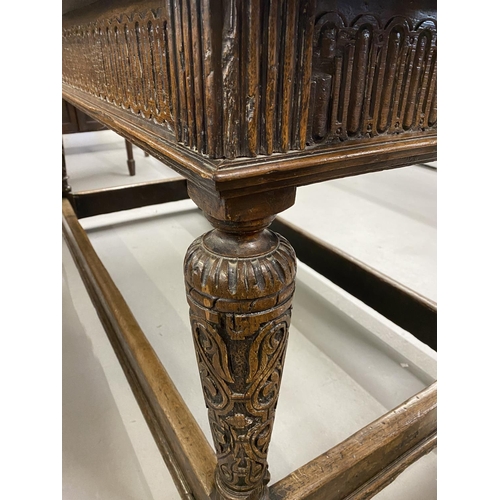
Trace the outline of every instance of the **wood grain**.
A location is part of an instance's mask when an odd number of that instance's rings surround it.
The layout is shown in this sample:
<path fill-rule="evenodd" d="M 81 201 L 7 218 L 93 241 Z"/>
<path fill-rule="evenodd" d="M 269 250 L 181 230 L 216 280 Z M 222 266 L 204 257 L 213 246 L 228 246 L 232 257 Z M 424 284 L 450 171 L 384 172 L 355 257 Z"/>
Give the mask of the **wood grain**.
<path fill-rule="evenodd" d="M 296 263 L 294 250 L 284 238 L 266 229 L 272 218 L 253 220 L 249 223 L 210 219 L 216 229 L 197 238 L 187 250 L 184 265 L 186 289 L 193 335 L 202 385 L 217 456 L 215 484 L 221 500 L 268 500 L 268 483 L 270 479 L 267 458 L 283 370 L 290 322 L 292 298 L 295 288 Z"/>
<path fill-rule="evenodd" d="M 73 205 L 78 219 L 125 210 L 186 199 L 188 198 L 186 180 L 184 179 L 169 179 L 116 187 L 86 191 L 78 191 L 73 194 Z"/>
<path fill-rule="evenodd" d="M 378 491 L 380 486 L 394 480 L 413 460 L 430 451 L 435 444 L 435 436 L 437 424 L 437 385 L 435 383 L 408 400 L 400 406 L 362 429 L 341 443 L 279 481 L 270 488 L 270 500 L 341 500 L 358 498 L 369 499 Z"/>
<path fill-rule="evenodd" d="M 240 0 L 167 0 L 163 3 L 130 1 L 127 8 L 119 12 L 117 0 L 110 0 L 108 9 L 103 1 L 83 9 L 80 15 L 68 13 L 63 29 L 63 83 L 136 114 L 169 130 L 185 146 L 213 159 L 228 159 L 323 148 L 335 149 L 342 142 L 379 136 L 396 137 L 402 134 L 412 135 L 437 129 L 436 79 L 437 28 L 434 10 L 419 12 L 403 4 L 395 6 L 387 0 L 369 10 L 359 2 L 312 0 L 284 1 Z M 99 16 L 93 20 L 89 12 Z"/>
<path fill-rule="evenodd" d="M 229 160 L 212 160 L 195 152 L 176 142 L 173 136 L 166 136 L 161 126 L 146 122 L 139 117 L 117 108 L 108 103 L 97 100 L 85 93 L 63 85 L 63 98 L 127 139 L 191 181 L 211 191 L 215 190 L 227 196 L 238 196 L 286 187 L 298 186 L 351 175 L 355 175 L 430 161 L 435 161 L 437 152 L 437 138 L 434 131 L 399 136 L 397 142 L 385 136 L 374 137 L 369 140 L 346 141 L 332 149 L 295 152 L 286 154 Z"/>
<path fill-rule="evenodd" d="M 296 186 L 437 159 L 437 34 L 435 1 L 397 2 L 390 0 L 126 0 L 98 0 L 75 10 L 64 9 L 62 36 L 63 98 L 186 177 L 188 192 L 216 229 L 193 243 L 185 260 L 186 289 L 190 303 L 193 334 L 218 462 L 79 225 L 67 199 L 63 201 L 65 236 L 99 315 L 154 436 L 183 498 L 233 500 L 369 498 L 436 444 L 436 387 L 432 386 L 268 489 L 267 454 L 286 347 L 295 264 L 292 248 L 266 229 L 277 213 L 294 204 Z M 143 202 L 145 192 L 153 199 L 168 199 L 167 186 L 132 187 L 133 196 L 119 196 L 127 190 L 88 194 L 112 210 Z M 63 193 L 75 202 L 72 194 L 63 168 Z"/>

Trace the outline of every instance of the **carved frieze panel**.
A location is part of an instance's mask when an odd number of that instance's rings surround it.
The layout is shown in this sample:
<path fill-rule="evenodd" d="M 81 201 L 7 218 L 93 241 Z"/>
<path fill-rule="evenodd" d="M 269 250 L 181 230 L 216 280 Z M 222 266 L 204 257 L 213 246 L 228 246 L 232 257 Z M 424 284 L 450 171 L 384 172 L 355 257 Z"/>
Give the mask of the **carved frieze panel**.
<path fill-rule="evenodd" d="M 412 26 L 410 20 L 397 16 L 384 25 L 375 15 L 361 15 L 349 23 L 339 12 L 325 13 L 316 20 L 314 34 L 313 72 L 308 136 L 311 143 L 321 143 L 386 134 L 425 130 L 436 126 L 436 26 L 433 20 L 425 20 Z"/>
<path fill-rule="evenodd" d="M 422 18 L 395 16 L 384 18 L 369 13 L 353 15 L 349 18 L 339 11 L 319 11 L 315 1 L 287 2 L 283 0 L 271 0 L 267 2 L 249 2 L 250 6 L 244 7 L 238 2 L 231 2 L 231 14 L 225 16 L 223 52 L 223 105 L 224 149 L 226 157 L 266 155 L 317 147 L 333 147 L 340 141 L 369 138 L 376 135 L 421 132 L 435 128 L 437 124 L 436 59 L 436 21 L 426 17 Z"/>
<path fill-rule="evenodd" d="M 214 145 L 215 135 L 212 129 L 212 98 L 210 74 L 211 61 L 209 23 L 203 24 L 202 20 L 206 14 L 206 1 L 167 0 L 162 7 L 144 12 L 138 2 L 137 11 L 115 17 L 98 19 L 93 22 L 63 28 L 63 82 L 162 126 L 178 141 L 195 150 L 213 157 L 220 154 L 220 148 Z M 206 68 L 208 77 L 203 76 Z"/>
<path fill-rule="evenodd" d="M 340 142 L 352 139 L 366 139 L 379 135 L 410 134 L 434 129 L 437 125 L 436 56 L 436 21 L 423 12 L 416 16 L 386 15 L 391 11 L 387 3 L 383 18 L 373 11 L 356 14 L 353 6 L 346 8 L 345 2 L 265 0 L 167 0 L 161 7 L 144 11 L 139 1 L 129 13 L 63 28 L 63 82 L 162 126 L 167 136 L 210 158 L 230 159 L 317 148 L 333 148 Z"/>

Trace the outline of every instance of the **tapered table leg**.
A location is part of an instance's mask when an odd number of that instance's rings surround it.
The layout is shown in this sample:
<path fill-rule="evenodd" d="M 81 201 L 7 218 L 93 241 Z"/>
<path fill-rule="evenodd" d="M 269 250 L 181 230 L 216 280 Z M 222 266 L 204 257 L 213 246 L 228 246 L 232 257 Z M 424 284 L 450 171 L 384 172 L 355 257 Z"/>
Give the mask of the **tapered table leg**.
<path fill-rule="evenodd" d="M 185 278 L 192 330 L 201 380 L 218 461 L 215 479 L 218 499 L 262 500 L 268 497 L 267 484 L 270 478 L 268 470 L 267 457 L 284 363 L 290 320 L 292 298 L 295 286 L 296 265 L 294 249 L 283 237 L 266 229 L 274 217 L 254 221 L 230 222 L 207 217 L 216 228 L 195 240 L 188 250 L 185 259 Z"/>
<path fill-rule="evenodd" d="M 134 176 L 135 174 L 135 162 L 133 154 L 133 147 L 131 143 L 127 140 L 125 140 L 127 156 L 127 163 L 130 176 Z"/>

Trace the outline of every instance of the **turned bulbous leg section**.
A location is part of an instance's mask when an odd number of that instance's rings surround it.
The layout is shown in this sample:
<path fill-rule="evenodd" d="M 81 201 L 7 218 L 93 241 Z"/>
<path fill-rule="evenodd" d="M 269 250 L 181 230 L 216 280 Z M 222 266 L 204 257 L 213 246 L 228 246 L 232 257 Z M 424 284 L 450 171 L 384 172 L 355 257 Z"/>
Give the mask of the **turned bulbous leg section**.
<path fill-rule="evenodd" d="M 282 374 L 290 322 L 292 297 L 295 285 L 296 265 L 294 249 L 282 236 L 265 229 L 272 219 L 258 223 L 232 224 L 210 220 L 218 227 L 194 241 L 188 250 L 185 260 L 186 287 L 192 329 L 203 390 L 218 461 L 215 480 L 218 498 L 229 499 L 260 500 L 268 498 L 269 475 L 267 457 Z"/>

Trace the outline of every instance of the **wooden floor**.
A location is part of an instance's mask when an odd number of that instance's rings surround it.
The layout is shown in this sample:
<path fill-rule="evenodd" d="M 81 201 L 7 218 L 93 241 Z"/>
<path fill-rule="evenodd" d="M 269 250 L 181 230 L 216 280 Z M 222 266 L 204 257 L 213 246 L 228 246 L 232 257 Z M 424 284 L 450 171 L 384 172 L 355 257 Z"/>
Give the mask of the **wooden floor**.
<path fill-rule="evenodd" d="M 359 429 L 429 384 L 436 376 L 436 353 L 306 267 L 300 264 L 290 340 L 275 429 L 269 455 L 273 483 Z M 179 498 L 90 303 L 67 249 L 63 247 L 63 498 L 74 500 L 93 498 L 120 499 L 172 499 Z M 95 247 L 205 434 L 209 432 L 190 335 L 183 287 L 182 262 L 186 248 L 194 238 L 210 227 L 189 199 L 184 201 L 87 219 L 83 223 Z M 410 168 L 301 188 L 296 205 L 283 216 L 375 267 L 430 298 L 435 299 L 435 171 L 424 167 Z M 65 136 L 68 172 L 74 191 L 168 177 L 167 168 L 135 148 L 137 177 L 128 177 L 124 142 L 109 131 Z M 436 455 L 434 451 L 409 468 L 399 479 L 375 498 L 382 500 L 400 499 L 419 500 L 436 498 Z M 318 207 L 319 189 L 328 193 L 325 203 Z M 313 383 L 316 391 L 305 391 L 305 379 Z M 304 422 L 314 423 L 305 431 Z"/>

